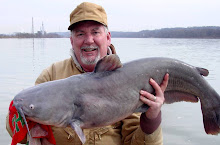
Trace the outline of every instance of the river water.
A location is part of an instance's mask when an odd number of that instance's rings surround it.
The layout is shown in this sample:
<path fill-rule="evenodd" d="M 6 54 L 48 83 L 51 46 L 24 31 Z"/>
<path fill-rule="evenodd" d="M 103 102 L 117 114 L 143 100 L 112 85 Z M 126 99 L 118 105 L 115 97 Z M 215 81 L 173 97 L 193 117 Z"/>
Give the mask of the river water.
<path fill-rule="evenodd" d="M 62 60 L 69 57 L 69 50 L 71 47 L 69 38 L 52 38 L 48 39 L 0 39 L 0 59 L 1 57 L 0 66 L 0 125 L 0 141 L 5 144 L 10 144 L 11 140 L 5 128 L 5 117 L 7 113 L 9 104 L 15 95 L 23 89 L 33 86 L 35 80 L 44 68 L 46 68 L 54 62 Z M 195 66 L 206 68 L 210 71 L 209 76 L 205 78 L 220 95 L 220 68 L 220 39 L 175 39 L 127 38 L 113 38 L 112 41 L 122 62 L 125 62 L 140 58 L 149 57 L 169 57 L 179 59 Z M 207 135 L 204 131 L 200 103 L 188 103 L 183 102 L 172 104 L 162 106 L 162 125 L 164 137 L 164 144 L 167 145 L 219 145 L 220 141 L 220 136 Z"/>

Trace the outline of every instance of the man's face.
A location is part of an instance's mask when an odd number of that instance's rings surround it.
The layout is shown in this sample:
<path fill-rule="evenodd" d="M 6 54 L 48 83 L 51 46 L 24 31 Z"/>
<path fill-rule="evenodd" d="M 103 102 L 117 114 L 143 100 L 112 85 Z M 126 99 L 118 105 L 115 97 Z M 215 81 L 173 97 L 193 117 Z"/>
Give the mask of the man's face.
<path fill-rule="evenodd" d="M 85 71 L 89 72 L 93 71 L 96 64 L 99 59 L 107 55 L 107 47 L 110 46 L 111 42 L 111 37 L 110 33 L 105 31 L 105 29 L 102 24 L 99 23 L 94 21 L 84 21 L 77 23 L 74 27 L 72 35 L 70 38 L 73 50 L 74 50 L 77 59 L 80 65 L 82 66 Z"/>

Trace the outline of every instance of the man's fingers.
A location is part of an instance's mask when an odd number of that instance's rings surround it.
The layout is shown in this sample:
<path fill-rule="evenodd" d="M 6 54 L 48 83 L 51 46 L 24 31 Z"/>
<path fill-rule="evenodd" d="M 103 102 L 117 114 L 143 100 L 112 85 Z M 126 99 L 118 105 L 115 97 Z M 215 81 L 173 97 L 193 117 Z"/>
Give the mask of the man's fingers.
<path fill-rule="evenodd" d="M 151 77 L 150 82 L 150 83 L 155 90 L 156 95 L 159 96 L 157 95 L 161 96 L 162 93 L 163 95 L 163 92 L 161 88 L 157 83 L 158 82 L 154 81 Z"/>
<path fill-rule="evenodd" d="M 141 98 L 142 96 L 144 101 L 145 98 L 155 102 L 155 96 L 154 95 L 149 93 L 149 92 L 141 90 L 140 92 L 141 96 Z"/>
<path fill-rule="evenodd" d="M 152 106 L 156 103 L 150 99 L 145 97 L 141 95 L 140 98 L 143 103 L 144 101 L 144 104 L 147 104 L 148 106 Z"/>
<path fill-rule="evenodd" d="M 163 93 L 166 89 L 168 84 L 169 76 L 169 74 L 167 73 L 164 77 L 164 78 L 160 86 L 160 87 Z"/>

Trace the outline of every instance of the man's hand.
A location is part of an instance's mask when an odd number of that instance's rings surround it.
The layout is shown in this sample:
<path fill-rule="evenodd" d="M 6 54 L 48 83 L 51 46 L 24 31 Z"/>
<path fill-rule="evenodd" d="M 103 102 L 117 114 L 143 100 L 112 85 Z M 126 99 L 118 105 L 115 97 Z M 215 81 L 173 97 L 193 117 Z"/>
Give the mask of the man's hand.
<path fill-rule="evenodd" d="M 149 106 L 149 108 L 145 114 L 147 118 L 152 119 L 156 118 L 160 112 L 161 110 L 161 108 L 165 100 L 164 96 L 164 92 L 168 84 L 169 76 L 169 74 L 166 74 L 164 77 L 164 79 L 160 86 L 152 79 L 150 79 L 150 83 L 155 90 L 156 95 L 154 97 L 154 95 L 142 90 L 140 92 L 140 97 L 141 101 Z"/>

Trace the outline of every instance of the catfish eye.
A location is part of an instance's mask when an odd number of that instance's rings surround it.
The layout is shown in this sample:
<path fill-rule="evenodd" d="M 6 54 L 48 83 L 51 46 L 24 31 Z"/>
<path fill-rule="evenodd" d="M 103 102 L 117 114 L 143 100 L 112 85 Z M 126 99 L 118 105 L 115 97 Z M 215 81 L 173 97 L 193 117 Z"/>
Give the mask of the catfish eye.
<path fill-rule="evenodd" d="M 34 105 L 32 104 L 30 104 L 29 108 L 33 110 L 34 109 Z"/>

